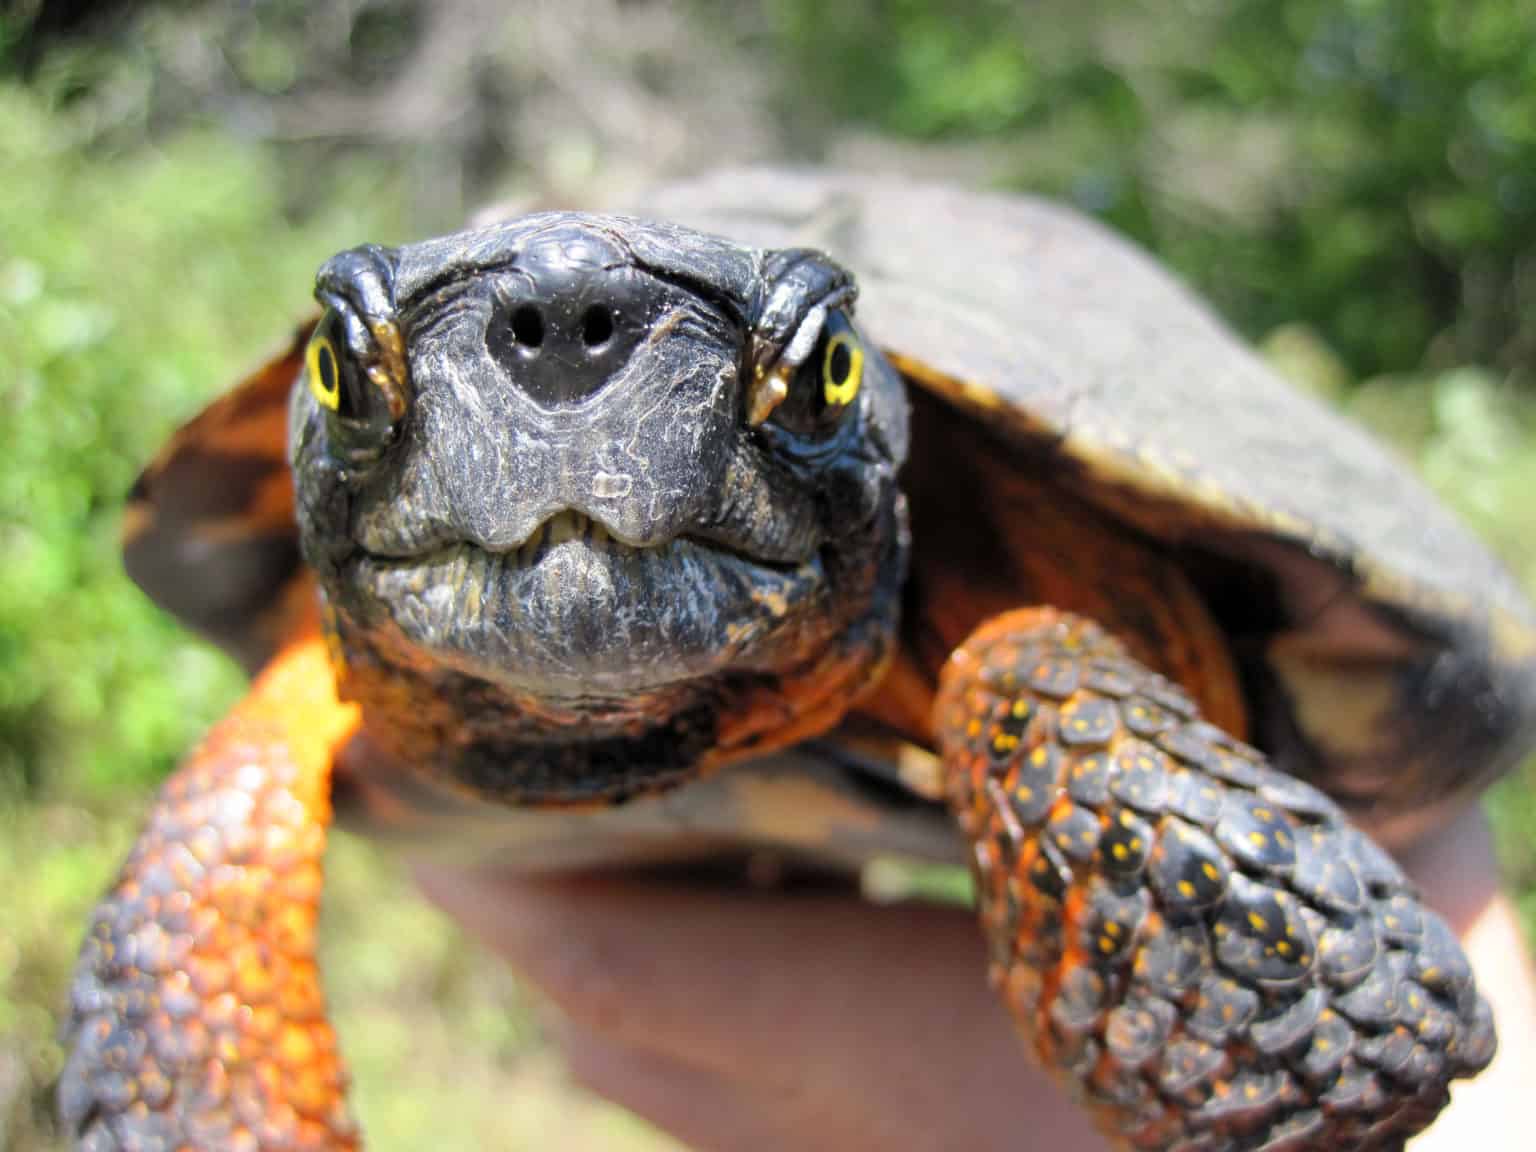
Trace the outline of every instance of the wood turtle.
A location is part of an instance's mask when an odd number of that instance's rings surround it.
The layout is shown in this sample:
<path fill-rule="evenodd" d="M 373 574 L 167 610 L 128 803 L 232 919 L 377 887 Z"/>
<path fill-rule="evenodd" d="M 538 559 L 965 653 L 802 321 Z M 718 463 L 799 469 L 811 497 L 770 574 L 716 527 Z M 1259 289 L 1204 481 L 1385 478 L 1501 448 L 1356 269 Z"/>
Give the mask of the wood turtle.
<path fill-rule="evenodd" d="M 660 189 L 630 217 L 540 212 L 397 248 L 364 245 L 331 258 L 317 275 L 320 311 L 284 352 L 182 430 L 132 492 L 126 535 L 127 568 L 155 600 L 259 670 L 249 694 L 169 779 L 117 883 L 94 914 L 75 976 L 60 1111 L 80 1148 L 338 1149 L 359 1147 L 313 953 L 323 846 L 333 812 L 387 835 L 512 866 L 557 868 L 761 849 L 850 868 L 882 855 L 970 866 L 995 985 L 1033 1048 L 1121 1144 L 1140 1149 L 1394 1148 L 1435 1117 L 1452 1079 L 1476 1073 L 1494 1053 L 1492 1018 L 1457 942 L 1384 851 L 1448 817 L 1528 748 L 1536 723 L 1536 615 L 1499 565 L 1393 458 L 1346 421 L 1284 384 L 1151 260 L 1077 214 L 1045 203 L 857 174 L 749 170 Z"/>

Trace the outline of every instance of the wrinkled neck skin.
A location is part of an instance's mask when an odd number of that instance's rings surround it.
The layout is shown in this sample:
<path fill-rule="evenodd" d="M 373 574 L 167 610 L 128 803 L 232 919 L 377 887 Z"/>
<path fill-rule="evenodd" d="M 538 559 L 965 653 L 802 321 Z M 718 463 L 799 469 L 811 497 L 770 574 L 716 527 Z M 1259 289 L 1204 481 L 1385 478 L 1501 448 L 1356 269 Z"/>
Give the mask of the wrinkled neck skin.
<path fill-rule="evenodd" d="M 558 213 L 412 247 L 345 252 L 322 268 L 316 295 L 339 316 L 342 363 L 406 403 L 393 409 L 330 410 L 305 379 L 295 384 L 290 433 L 303 551 L 317 573 L 342 696 L 361 703 L 368 740 L 386 754 L 476 797 L 514 805 L 609 802 L 668 787 L 715 766 L 792 744 L 829 729 L 879 676 L 893 651 L 907 546 L 904 502 L 894 480 L 906 449 L 906 406 L 899 377 L 867 347 L 861 386 L 846 410 L 821 411 L 826 314 L 851 308 L 851 280 L 818 254 L 756 252 L 678 229 Z M 752 421 L 753 389 L 776 369 L 789 387 L 780 413 Z"/>

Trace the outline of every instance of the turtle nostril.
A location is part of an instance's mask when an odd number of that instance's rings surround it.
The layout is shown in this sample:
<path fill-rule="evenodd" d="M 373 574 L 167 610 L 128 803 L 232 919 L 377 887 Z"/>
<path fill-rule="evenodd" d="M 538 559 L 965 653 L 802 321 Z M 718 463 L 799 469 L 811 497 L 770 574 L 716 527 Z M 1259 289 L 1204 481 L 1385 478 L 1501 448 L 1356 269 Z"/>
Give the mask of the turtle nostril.
<path fill-rule="evenodd" d="M 544 324 L 539 311 L 531 305 L 522 305 L 515 309 L 511 317 L 512 334 L 516 342 L 531 349 L 538 349 L 544 340 Z"/>
<path fill-rule="evenodd" d="M 593 305 L 586 310 L 582 318 L 582 340 L 588 348 L 594 349 L 606 343 L 613 336 L 614 326 L 613 319 L 608 309 L 600 305 Z"/>

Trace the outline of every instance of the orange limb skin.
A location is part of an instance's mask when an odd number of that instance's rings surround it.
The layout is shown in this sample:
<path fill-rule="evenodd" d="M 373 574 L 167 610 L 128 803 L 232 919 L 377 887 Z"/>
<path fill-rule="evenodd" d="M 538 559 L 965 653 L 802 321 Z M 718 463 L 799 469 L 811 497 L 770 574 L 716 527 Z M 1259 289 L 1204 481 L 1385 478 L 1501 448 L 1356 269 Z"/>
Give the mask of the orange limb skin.
<path fill-rule="evenodd" d="M 345 1152 L 361 1147 L 345 1101 L 346 1076 L 326 1013 L 314 951 L 326 833 L 331 817 L 330 782 L 333 757 L 358 728 L 357 708 L 338 702 L 323 641 L 313 633 L 281 652 L 234 712 L 212 730 L 167 782 L 119 878 L 93 916 L 72 983 L 68 1059 L 58 1091 L 61 1116 L 75 1147 L 91 1150 L 154 1148 L 260 1152 L 269 1149 Z"/>
<path fill-rule="evenodd" d="M 992 979 L 1041 1062 L 1065 1081 L 1119 1147 L 1161 1152 L 1188 1148 L 1397 1150 L 1445 1107 L 1450 1082 L 1486 1068 L 1496 1048 L 1491 1012 L 1450 929 L 1426 907 L 1390 858 L 1350 825 L 1332 800 L 1269 767 L 1261 754 L 1202 720 L 1189 694 L 1139 665 L 1096 625 L 1053 609 L 1025 609 L 990 620 L 958 650 L 943 673 L 935 716 L 949 803 L 972 845 L 980 915 L 992 962 Z"/>

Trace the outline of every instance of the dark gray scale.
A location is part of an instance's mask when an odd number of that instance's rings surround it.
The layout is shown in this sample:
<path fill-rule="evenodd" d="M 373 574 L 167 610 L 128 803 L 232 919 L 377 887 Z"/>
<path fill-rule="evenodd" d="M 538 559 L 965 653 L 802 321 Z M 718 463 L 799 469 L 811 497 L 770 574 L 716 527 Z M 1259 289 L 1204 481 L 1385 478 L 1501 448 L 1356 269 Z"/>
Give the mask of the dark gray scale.
<path fill-rule="evenodd" d="M 1341 845 L 1358 875 L 1374 895 L 1382 896 L 1394 891 L 1410 891 L 1410 886 L 1401 870 L 1386 852 L 1353 826 L 1344 826 L 1339 832 Z"/>
<path fill-rule="evenodd" d="M 1198 710 L 1197 704 L 1183 688 L 1162 676 L 1154 676 L 1142 686 L 1142 693 L 1151 701 L 1185 721 L 1195 716 Z"/>
<path fill-rule="evenodd" d="M 1360 1025 L 1381 1026 L 1393 1024 L 1399 1008 L 1399 980 L 1386 956 L 1378 958 L 1366 978 L 1346 992 L 1334 997 L 1334 1006 L 1338 1012 Z"/>
<path fill-rule="evenodd" d="M 1196 1037 L 1217 1045 L 1225 1045 L 1235 1036 L 1243 1032 L 1257 1015 L 1260 1002 L 1256 992 L 1228 977 L 1208 973 L 1201 981 L 1195 1008 L 1186 1021 L 1186 1030 Z"/>
<path fill-rule="evenodd" d="M 1412 1055 L 1415 1045 L 1414 1034 L 1407 1028 L 1400 1025 L 1387 1032 L 1374 1036 L 1363 1038 L 1356 1044 L 1356 1057 L 1363 1062 L 1374 1066 L 1389 1075 L 1397 1076 L 1405 1069 Z"/>
<path fill-rule="evenodd" d="M 1100 839 L 1101 865 L 1107 875 L 1116 880 L 1128 880 L 1139 876 L 1154 848 L 1155 836 L 1151 825 L 1129 809 L 1120 808 L 1111 812 Z"/>
<path fill-rule="evenodd" d="M 981 651 L 978 672 L 980 683 L 994 694 L 1004 696 L 1016 693 L 1021 683 L 1021 670 L 1043 658 L 1047 650 L 1045 645 L 1037 643 L 1026 644 L 1018 648 L 1011 663 L 1001 660 L 999 649 L 1014 646 L 1008 638 L 1000 637 Z"/>
<path fill-rule="evenodd" d="M 1068 859 L 1083 862 L 1091 861 L 1096 853 L 1101 829 L 1100 819 L 1092 810 L 1076 805 L 1069 804 L 1058 808 L 1046 825 L 1044 834 Z"/>
<path fill-rule="evenodd" d="M 1267 772 L 1259 785 L 1258 792 L 1262 799 L 1277 804 L 1294 815 L 1305 817 L 1312 821 L 1331 824 L 1343 822 L 1344 816 L 1338 805 L 1318 789 L 1307 783 L 1283 772 Z"/>
<path fill-rule="evenodd" d="M 1114 760 L 1115 769 L 1110 782 L 1111 793 L 1121 802 L 1145 812 L 1156 814 L 1162 811 L 1166 803 L 1171 766 L 1164 756 L 1155 749 L 1141 741 L 1132 739 L 1123 742 L 1116 750 Z"/>
<path fill-rule="evenodd" d="M 1312 1035 L 1326 1004 L 1327 995 L 1321 988 L 1313 987 L 1293 1002 L 1252 1023 L 1249 1029 L 1249 1038 L 1257 1050 L 1268 1057 L 1280 1055 L 1298 1047 Z"/>
<path fill-rule="evenodd" d="M 1233 874 L 1227 900 L 1213 929 L 1216 958 L 1228 969 L 1250 979 L 1278 983 L 1292 982 L 1304 978 L 1313 966 L 1315 946 L 1308 928 L 1300 915 L 1295 898 L 1289 894 L 1251 881 L 1240 874 Z"/>
<path fill-rule="evenodd" d="M 1215 829 L 1216 840 L 1237 860 L 1251 868 L 1268 872 L 1280 877 L 1290 877 L 1295 861 L 1295 837 L 1293 827 L 1283 810 L 1256 797 L 1240 793 L 1230 793 Z"/>
<path fill-rule="evenodd" d="M 1020 759 L 1012 776 L 1012 784 L 1008 791 L 1009 806 L 1019 821 L 1026 826 L 1034 826 L 1046 817 L 1059 792 L 1062 774 L 1066 763 L 1065 758 L 1053 744 L 1038 744 Z"/>
<path fill-rule="evenodd" d="M 1139 737 L 1154 737 L 1180 724 L 1178 717 L 1144 695 L 1136 695 L 1127 700 L 1122 707 L 1122 718 L 1127 729 Z"/>
<path fill-rule="evenodd" d="M 1110 885 L 1096 880 L 1087 893 L 1087 906 L 1082 925 L 1083 945 L 1094 959 L 1104 965 L 1117 965 L 1130 954 L 1149 911 L 1150 897 L 1144 889 L 1137 888 L 1125 894 L 1116 893 Z"/>
<path fill-rule="evenodd" d="M 1262 783 L 1265 775 L 1251 758 L 1249 748 L 1201 719 L 1158 736 L 1157 743 L 1168 754 L 1218 779 L 1252 790 Z"/>
<path fill-rule="evenodd" d="M 1326 1126 L 1326 1118 L 1319 1109 L 1307 1109 L 1293 1114 L 1270 1125 L 1266 1139 L 1254 1152 L 1301 1152 L 1312 1147 L 1314 1139 Z"/>
<path fill-rule="evenodd" d="M 123 1020 L 116 1023 L 104 1036 L 98 1033 L 91 1038 L 96 1041 L 93 1050 L 100 1071 L 93 1077 L 91 1087 L 105 1106 L 115 1111 L 121 1111 L 131 1106 L 138 1094 L 135 1077 L 127 1070 L 139 1069 L 144 1063 L 149 1051 L 149 1039 L 141 1023 Z"/>
<path fill-rule="evenodd" d="M 1095 697 L 1084 697 L 1072 701 L 1061 710 L 1058 725 L 1058 736 L 1062 743 L 1070 747 L 1101 747 L 1107 745 L 1119 727 L 1119 712 L 1114 700 Z"/>
<path fill-rule="evenodd" d="M 1325 1008 L 1319 1015 L 1311 1034 L 1310 1041 L 1300 1059 L 1293 1062 L 1303 1077 L 1314 1084 L 1329 1084 L 1351 1056 L 1356 1039 L 1355 1030 L 1349 1022 L 1330 1009 Z"/>
<path fill-rule="evenodd" d="M 1227 859 L 1213 839 L 1200 830 L 1174 817 L 1165 817 L 1160 823 L 1157 843 L 1149 863 L 1149 875 L 1153 889 L 1162 907 L 1171 911 L 1191 914 L 1218 904 L 1226 894 L 1231 874 Z"/>
<path fill-rule="evenodd" d="M 1129 696 L 1136 688 L 1136 684 L 1122 669 L 1118 664 L 1111 662 L 1087 661 L 1082 670 L 1082 683 L 1085 688 L 1103 695 L 1119 699 Z"/>
<path fill-rule="evenodd" d="M 1291 877 L 1291 887 L 1317 904 L 1343 912 L 1356 913 L 1364 906 L 1365 890 L 1346 853 L 1339 844 L 1336 828 L 1302 828 L 1297 831 L 1294 844 L 1295 862 Z"/>
<path fill-rule="evenodd" d="M 1209 828 L 1214 826 L 1224 806 L 1227 792 L 1223 786 L 1198 772 L 1176 771 L 1169 775 L 1167 785 L 1166 809 L 1193 823 Z"/>
<path fill-rule="evenodd" d="M 1291 1086 L 1289 1074 L 1282 1069 L 1264 1071 L 1247 1071 L 1235 1076 L 1229 1083 L 1225 1092 L 1213 1093 L 1191 1116 L 1191 1123 L 1199 1125 L 1220 1123 L 1251 1124 L 1258 1122 L 1279 1106 Z"/>
<path fill-rule="evenodd" d="M 1020 678 L 1023 684 L 1041 695 L 1060 700 L 1068 699 L 1079 690 L 1081 679 L 1080 665 L 1077 661 L 1057 655 L 1049 655 L 1021 666 Z"/>
<path fill-rule="evenodd" d="M 1084 966 L 1078 966 L 1068 971 L 1062 981 L 1049 1013 L 1054 1033 L 1060 1036 L 1082 1036 L 1093 1032 L 1104 1012 L 1106 997 L 1105 980 L 1096 970 Z"/>
<path fill-rule="evenodd" d="M 1177 1017 L 1177 1009 L 1164 999 L 1148 996 L 1136 996 L 1112 1010 L 1106 1022 L 1104 1041 L 1109 1054 L 1125 1068 L 1136 1069 L 1147 1063 L 1165 1044 Z"/>
<path fill-rule="evenodd" d="M 1055 845 L 1046 838 L 1038 842 L 1037 854 L 1028 869 L 1027 874 L 1032 891 L 1057 904 L 1063 899 L 1073 880 L 1071 868 L 1065 857 Z"/>
<path fill-rule="evenodd" d="M 1244 755 L 1226 749 L 1216 748 L 1211 769 L 1213 775 L 1244 788 L 1258 789 L 1272 773 Z"/>
<path fill-rule="evenodd" d="M 1471 968 L 1454 935 L 1441 918 L 1432 914 L 1425 917 L 1423 938 L 1415 958 L 1414 978 L 1424 987 L 1450 1000 L 1460 1011 L 1464 1011 L 1470 998 L 1474 995 Z"/>
<path fill-rule="evenodd" d="M 1067 778 L 1067 790 L 1070 797 L 1077 803 L 1100 809 L 1108 803 L 1110 795 L 1109 788 L 1112 765 L 1111 755 L 1106 751 L 1097 751 L 1074 759 Z"/>
<path fill-rule="evenodd" d="M 1428 993 L 1424 988 L 1409 977 L 1405 976 L 1400 979 L 1399 993 L 1400 997 L 1397 1019 L 1400 1024 L 1415 1028 L 1425 1018 L 1433 1003 Z"/>
<path fill-rule="evenodd" d="M 1337 987 L 1349 987 L 1363 980 L 1375 965 L 1380 954 L 1380 944 L 1377 938 L 1373 919 L 1367 914 L 1337 916 L 1318 937 L 1319 959 L 1324 980 Z"/>
<path fill-rule="evenodd" d="M 1158 1075 L 1158 1085 L 1166 1094 L 1182 1097 L 1194 1090 L 1202 1087 L 1226 1069 L 1228 1061 L 1223 1050 L 1201 1040 L 1182 1035 L 1167 1046 Z"/>
<path fill-rule="evenodd" d="M 1299 901 L 1298 905 L 1300 913 L 1314 940 L 1319 940 L 1321 936 L 1336 919 L 1348 919 L 1351 914 L 1330 917 L 1326 910 L 1321 910 L 1303 901 Z"/>
<path fill-rule="evenodd" d="M 1471 1026 L 1449 1042 L 1446 1049 L 1448 1054 L 1455 1054 L 1461 1067 L 1482 1068 L 1491 1060 L 1497 1045 L 1497 1037 L 1493 1022 L 1491 1007 L 1485 999 L 1477 999 L 1470 1011 L 1472 1021 Z"/>
<path fill-rule="evenodd" d="M 1263 764 L 1263 756 L 1256 749 L 1233 736 L 1221 727 L 1204 719 L 1195 719 L 1187 725 L 1188 729 L 1216 749 L 1227 751 L 1256 765 Z"/>
<path fill-rule="evenodd" d="M 1416 1031 L 1418 1038 L 1422 1043 L 1438 1047 L 1443 1046 L 1456 1032 L 1457 1022 L 1455 1016 L 1432 1002 L 1426 1009 L 1422 1017 L 1416 1024 Z"/>
<path fill-rule="evenodd" d="M 1374 1111 L 1380 1107 L 1383 1094 L 1375 1073 L 1362 1065 L 1354 1065 L 1345 1069 L 1331 1088 L 1320 1096 L 1320 1101 L 1327 1109 L 1342 1113 L 1365 1110 Z"/>
<path fill-rule="evenodd" d="M 1156 733 L 1153 739 L 1156 745 L 1168 754 L 1184 764 L 1211 775 L 1215 765 L 1218 750 L 1191 725 L 1181 724 Z"/>
<path fill-rule="evenodd" d="M 1374 906 L 1373 911 L 1380 937 L 1391 946 L 1404 947 L 1414 947 L 1424 933 L 1424 918 L 1417 902 L 1409 896 L 1399 893 Z"/>
<path fill-rule="evenodd" d="M 1159 917 L 1149 918 L 1143 930 L 1133 967 L 1133 977 L 1158 995 L 1176 1000 L 1198 983 L 1200 976 L 1210 968 L 1210 941 L 1204 924 L 1194 920 L 1172 924 Z"/>
<path fill-rule="evenodd" d="M 1007 766 L 1015 760 L 1025 744 L 1025 738 L 1030 724 L 1038 710 L 1032 700 L 1026 697 L 1020 697 L 1010 701 L 1002 701 L 995 707 L 990 728 L 991 736 L 987 745 L 989 758 L 994 765 Z"/>
<path fill-rule="evenodd" d="M 1421 1044 L 1415 1044 L 1408 1060 L 1399 1073 L 1400 1078 L 1411 1083 L 1429 1083 L 1438 1082 L 1444 1077 L 1447 1060 L 1443 1053 Z"/>

